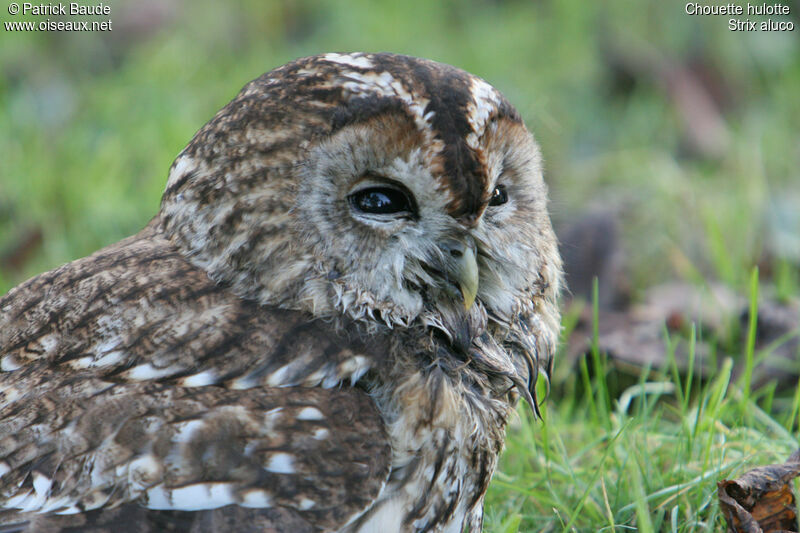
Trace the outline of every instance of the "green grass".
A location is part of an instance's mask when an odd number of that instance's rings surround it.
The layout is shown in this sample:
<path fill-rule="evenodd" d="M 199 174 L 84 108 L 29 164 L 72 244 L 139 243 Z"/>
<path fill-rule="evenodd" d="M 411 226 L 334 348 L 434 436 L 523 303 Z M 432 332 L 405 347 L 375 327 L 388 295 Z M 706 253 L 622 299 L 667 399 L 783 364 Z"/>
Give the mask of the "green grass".
<path fill-rule="evenodd" d="M 756 466 L 784 462 L 800 445 L 796 431 L 800 423 L 800 384 L 780 408 L 775 405 L 771 385 L 755 391 L 751 389 L 752 369 L 765 354 L 755 349 L 759 286 L 758 269 L 753 267 L 750 278 L 749 319 L 746 337 L 736 360 L 727 357 L 712 378 L 702 382 L 694 371 L 702 361 L 696 359 L 697 329 L 693 324 L 687 338 L 671 338 L 665 329 L 664 346 L 671 363 L 663 372 L 642 371 L 639 382 L 612 399 L 607 383 L 609 368 L 605 356 L 597 350 L 597 327 L 590 351 L 580 362 L 580 377 L 558 371 L 551 388 L 562 393 L 551 396 L 542 409 L 543 420 L 535 420 L 528 409 L 522 405 L 508 433 L 507 449 L 487 498 L 487 530 L 492 531 L 640 531 L 679 532 L 722 531 L 727 526 L 717 504 L 717 481 L 737 477 Z M 689 369 L 681 375 L 674 356 L 677 343 L 687 342 Z M 564 337 L 568 336 L 575 321 L 566 315 Z M 735 364 L 744 367 L 739 379 L 732 378 Z M 587 363 L 590 358 L 596 371 L 590 376 Z M 597 324 L 598 309 L 595 302 L 592 315 Z M 581 383 L 583 393 L 577 393 L 576 382 Z"/>
<path fill-rule="evenodd" d="M 32 275 L 82 256 L 139 230 L 156 211 L 170 163 L 195 132 L 250 79 L 295 57 L 328 51 L 386 50 L 446 61 L 478 74 L 502 90 L 516 106 L 542 146 L 551 194 L 551 214 L 559 227 L 598 205 L 619 213 L 627 279 L 635 301 L 651 286 L 668 279 L 682 279 L 702 289 L 717 279 L 751 299 L 751 317 L 755 317 L 758 294 L 789 302 L 800 294 L 798 259 L 775 245 L 778 229 L 800 236 L 800 228 L 775 226 L 781 199 L 800 197 L 800 32 L 746 34 L 729 32 L 720 17 L 688 17 L 680 3 L 564 0 L 411 1 L 394 6 L 371 1 L 295 0 L 220 2 L 201 0 L 177 4 L 163 17 L 147 15 L 148 27 L 124 31 L 126 17 L 143 14 L 148 1 L 112 3 L 113 34 L 13 34 L 0 30 L 0 260 L 28 230 L 41 230 L 42 243 L 20 267 L 0 266 L 0 294 Z M 700 326 L 664 339 L 669 365 L 658 371 L 643 370 L 636 386 L 612 391 L 616 371 L 593 341 L 591 352 L 572 369 L 560 353 L 541 422 L 523 407 L 509 428 L 507 448 L 487 498 L 486 531 L 717 531 L 723 528 L 716 501 L 716 482 L 762 464 L 783 461 L 797 445 L 800 390 L 750 389 L 753 372 L 769 351 L 799 334 L 793 331 L 764 349 L 756 349 L 754 319 L 740 335 L 733 331 L 723 339 L 710 339 Z M 614 53 L 647 53 L 646 65 L 700 63 L 720 96 L 729 145 L 716 156 L 698 156 L 687 149 L 687 121 L 664 80 L 643 72 L 629 85 L 614 74 Z M 695 347 L 702 341 L 718 342 L 732 358 L 714 361 L 717 373 L 701 377 Z M 680 373 L 673 356 L 680 342 L 689 346 L 695 372 Z M 564 338 L 577 322 L 577 306 L 564 310 Z M 10 20 L 3 6 L 0 21 Z"/>
<path fill-rule="evenodd" d="M 746 370 L 738 380 L 732 380 L 733 359 L 724 360 L 718 373 L 706 383 L 697 383 L 691 371 L 682 379 L 673 364 L 671 372 L 642 373 L 640 381 L 612 401 L 606 383 L 607 367 L 603 356 L 594 350 L 587 356 L 596 360 L 594 368 L 602 369 L 590 378 L 585 364 L 580 365 L 585 394 L 566 394 L 548 399 L 543 408 L 543 420 L 537 421 L 524 406 L 508 432 L 507 449 L 487 497 L 487 530 L 492 531 L 650 531 L 679 532 L 722 531 L 726 525 L 717 505 L 716 484 L 723 479 L 737 477 L 753 467 L 782 462 L 800 445 L 796 435 L 800 405 L 800 390 L 795 392 L 788 409 L 770 411 L 762 408 L 766 391 L 751 391 L 749 385 L 752 373 Z M 746 369 L 751 369 L 758 355 L 748 341 L 742 355 Z M 688 341 L 690 361 L 695 362 L 695 328 Z M 555 390 L 570 390 L 570 378 L 552 384 Z M 755 269 L 751 302 L 753 310 L 758 295 Z M 681 340 L 665 338 L 665 346 Z M 608 413 L 603 406 L 614 405 Z"/>

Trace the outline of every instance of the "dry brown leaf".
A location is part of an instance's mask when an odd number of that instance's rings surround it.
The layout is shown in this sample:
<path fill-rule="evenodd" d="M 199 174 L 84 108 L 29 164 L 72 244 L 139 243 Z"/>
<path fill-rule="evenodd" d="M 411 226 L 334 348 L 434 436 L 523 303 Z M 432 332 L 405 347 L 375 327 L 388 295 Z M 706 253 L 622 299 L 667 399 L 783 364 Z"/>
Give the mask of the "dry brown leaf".
<path fill-rule="evenodd" d="M 718 496 L 722 512 L 728 524 L 728 533 L 769 533 L 798 532 L 796 500 L 791 486 L 792 480 L 800 474 L 800 450 L 796 450 L 785 463 L 755 468 L 735 480 L 723 480 L 718 483 Z"/>

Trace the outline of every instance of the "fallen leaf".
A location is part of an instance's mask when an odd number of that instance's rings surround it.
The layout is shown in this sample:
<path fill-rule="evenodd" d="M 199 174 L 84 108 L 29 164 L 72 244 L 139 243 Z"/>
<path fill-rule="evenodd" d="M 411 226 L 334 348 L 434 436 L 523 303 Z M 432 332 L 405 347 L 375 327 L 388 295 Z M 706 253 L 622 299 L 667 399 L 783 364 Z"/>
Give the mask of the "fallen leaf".
<path fill-rule="evenodd" d="M 735 480 L 723 480 L 718 483 L 718 496 L 722 512 L 728 524 L 728 533 L 767 533 L 798 532 L 797 513 L 795 497 L 791 487 L 792 480 L 800 474 L 800 450 L 796 450 L 785 463 L 755 468 Z"/>
<path fill-rule="evenodd" d="M 693 374 L 703 380 L 717 371 L 713 362 L 735 354 L 726 353 L 719 339 L 728 339 L 734 331 L 744 344 L 749 321 L 748 298 L 718 283 L 711 282 L 702 287 L 674 280 L 646 290 L 641 302 L 621 310 L 598 308 L 598 349 L 607 355 L 612 368 L 626 375 L 639 376 L 643 369 L 668 370 L 671 363 L 665 338 L 665 327 L 668 334 L 678 372 L 684 377 L 689 369 L 689 333 L 691 324 L 696 324 L 698 335 L 696 341 Z M 764 293 L 759 301 L 755 348 L 758 362 L 753 370 L 752 385 L 754 390 L 771 383 L 776 384 L 776 391 L 795 390 L 800 371 L 800 300 L 779 301 Z M 593 329 L 592 307 L 585 304 L 567 341 L 567 359 L 573 366 L 591 350 Z M 734 367 L 733 378 L 737 379 L 744 370 L 744 364 Z"/>

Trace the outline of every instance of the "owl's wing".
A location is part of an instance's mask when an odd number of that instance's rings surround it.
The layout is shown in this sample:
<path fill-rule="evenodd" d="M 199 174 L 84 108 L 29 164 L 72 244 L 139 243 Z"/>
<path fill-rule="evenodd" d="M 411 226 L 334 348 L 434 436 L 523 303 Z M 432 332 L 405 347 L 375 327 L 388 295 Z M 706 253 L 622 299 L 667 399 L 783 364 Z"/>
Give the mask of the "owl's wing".
<path fill-rule="evenodd" d="M 369 395 L 352 385 L 371 365 L 376 348 L 345 337 L 302 313 L 266 308 L 238 298 L 186 261 L 150 226 L 137 236 L 24 283 L 0 299 L 0 503 L 0 523 L 32 517 L 31 513 L 79 514 L 75 531 L 90 531 L 89 523 L 119 532 L 112 517 L 146 512 L 129 503 L 163 512 L 146 511 L 149 520 L 186 520 L 195 525 L 208 520 L 234 532 L 227 522 L 261 523 L 260 530 L 295 531 L 339 528 L 370 505 L 382 489 L 389 472 L 391 452 L 383 423 Z M 200 513 L 182 513 L 232 505 L 241 506 Z"/>

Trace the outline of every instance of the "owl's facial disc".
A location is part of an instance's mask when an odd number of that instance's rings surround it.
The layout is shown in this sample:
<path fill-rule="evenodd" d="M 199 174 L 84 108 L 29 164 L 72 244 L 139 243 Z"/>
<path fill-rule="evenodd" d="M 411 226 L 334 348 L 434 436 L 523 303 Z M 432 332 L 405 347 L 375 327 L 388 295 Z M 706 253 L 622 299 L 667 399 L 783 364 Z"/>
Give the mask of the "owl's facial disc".
<path fill-rule="evenodd" d="M 347 196 L 350 212 L 354 219 L 368 225 L 389 231 L 402 231 L 405 223 L 420 223 L 420 210 L 416 199 L 411 191 L 397 181 L 369 173 L 363 180 L 359 180 Z M 442 238 L 434 248 L 433 257 L 422 262 L 422 267 L 430 274 L 443 282 L 442 290 L 454 300 L 461 300 L 468 311 L 477 297 L 479 278 L 475 241 L 467 235 L 460 238 Z"/>

